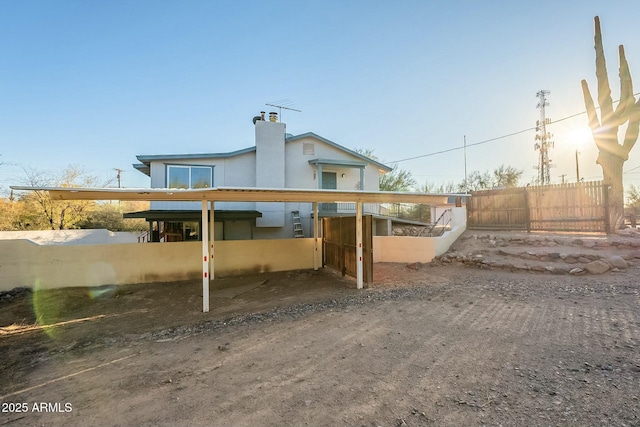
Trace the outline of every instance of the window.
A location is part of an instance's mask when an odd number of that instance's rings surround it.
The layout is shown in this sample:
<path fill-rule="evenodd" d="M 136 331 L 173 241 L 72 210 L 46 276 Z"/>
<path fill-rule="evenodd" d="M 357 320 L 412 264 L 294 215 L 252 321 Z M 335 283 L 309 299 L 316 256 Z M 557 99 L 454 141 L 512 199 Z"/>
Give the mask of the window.
<path fill-rule="evenodd" d="M 167 168 L 167 188 L 182 188 L 186 189 L 191 188 L 209 188 L 213 186 L 213 166 L 192 166 L 170 165 Z"/>

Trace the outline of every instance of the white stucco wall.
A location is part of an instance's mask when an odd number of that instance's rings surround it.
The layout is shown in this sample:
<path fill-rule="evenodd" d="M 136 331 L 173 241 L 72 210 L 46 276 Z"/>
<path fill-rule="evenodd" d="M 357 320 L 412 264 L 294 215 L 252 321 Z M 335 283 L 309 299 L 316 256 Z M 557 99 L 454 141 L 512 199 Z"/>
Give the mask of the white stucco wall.
<path fill-rule="evenodd" d="M 167 188 L 166 173 L 167 165 L 182 165 L 213 166 L 213 185 L 219 187 L 223 186 L 256 187 L 256 153 L 252 151 L 227 158 L 174 160 L 166 161 L 151 161 L 151 188 Z M 201 202 L 186 202 L 152 201 L 150 207 L 155 210 L 171 210 L 175 209 L 196 210 L 201 209 Z M 255 210 L 255 203 L 247 202 L 241 203 L 217 202 L 216 209 L 227 210 L 237 209 L 244 210 Z"/>
<path fill-rule="evenodd" d="M 364 162 L 361 158 L 350 155 L 344 151 L 309 136 L 286 143 L 286 167 L 285 182 L 287 188 L 319 188 L 316 166 L 307 163 L 311 160 L 320 158 L 325 159 L 357 161 Z M 323 172 L 335 172 L 337 177 L 337 190 L 359 190 L 360 172 L 359 168 L 355 168 L 323 165 Z M 365 169 L 365 184 L 364 189 L 368 191 L 375 191 L 379 190 L 378 169 L 369 163 Z M 305 155 L 302 150 L 305 143 L 314 144 L 314 153 Z M 344 179 L 341 174 L 345 174 Z"/>
<path fill-rule="evenodd" d="M 447 252 L 451 246 L 466 229 L 466 208 L 464 207 L 451 208 L 451 230 L 446 232 L 441 236 L 435 239 L 434 246 L 435 256 L 441 255 Z"/>

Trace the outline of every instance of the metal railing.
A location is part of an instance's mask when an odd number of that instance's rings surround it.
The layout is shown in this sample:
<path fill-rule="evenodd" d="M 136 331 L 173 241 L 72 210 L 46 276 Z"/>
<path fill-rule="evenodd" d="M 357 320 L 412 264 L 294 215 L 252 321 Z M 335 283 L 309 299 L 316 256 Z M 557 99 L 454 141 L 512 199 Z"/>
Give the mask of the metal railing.
<path fill-rule="evenodd" d="M 370 214 L 424 223 L 431 223 L 431 205 L 407 203 L 385 203 L 375 204 L 365 203 L 363 206 L 363 214 Z M 356 212 L 356 203 L 320 203 L 319 208 L 320 213 L 324 214 L 343 213 L 351 214 Z"/>
<path fill-rule="evenodd" d="M 450 225 L 452 217 L 452 209 L 446 209 L 432 225 L 428 229 L 426 235 L 431 237 L 435 237 L 443 235 L 445 231 L 450 230 Z M 426 228 L 417 235 L 422 236 L 427 229 L 427 228 Z"/>

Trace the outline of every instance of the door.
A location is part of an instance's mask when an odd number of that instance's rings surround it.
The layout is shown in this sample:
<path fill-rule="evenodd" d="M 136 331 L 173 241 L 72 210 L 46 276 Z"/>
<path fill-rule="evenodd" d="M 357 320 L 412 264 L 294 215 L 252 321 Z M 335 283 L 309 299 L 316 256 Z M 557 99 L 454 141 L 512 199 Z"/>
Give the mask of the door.
<path fill-rule="evenodd" d="M 337 189 L 337 174 L 334 172 L 326 172 L 322 171 L 322 189 Z M 319 209 L 323 212 L 331 212 L 329 213 L 337 212 L 337 203 L 322 203 Z"/>
<path fill-rule="evenodd" d="M 357 268 L 356 225 L 356 217 L 333 217 L 322 219 L 323 234 L 323 264 L 342 273 L 342 275 L 357 276 Z M 367 284 L 372 284 L 373 280 L 373 236 L 372 229 L 373 219 L 371 215 L 364 215 L 362 225 L 363 267 L 363 282 Z"/>

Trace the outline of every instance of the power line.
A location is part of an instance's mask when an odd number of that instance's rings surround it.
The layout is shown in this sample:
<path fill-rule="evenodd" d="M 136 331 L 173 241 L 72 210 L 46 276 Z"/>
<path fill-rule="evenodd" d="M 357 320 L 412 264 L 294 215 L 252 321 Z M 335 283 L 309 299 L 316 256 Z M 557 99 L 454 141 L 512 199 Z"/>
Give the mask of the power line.
<path fill-rule="evenodd" d="M 417 156 L 412 157 L 388 162 L 385 162 L 385 164 L 389 164 L 398 163 L 411 160 L 428 157 L 436 155 L 459 150 L 463 150 L 465 146 L 459 146 L 452 148 L 448 149 Z M 506 138 L 535 130 L 536 130 L 536 127 L 532 127 L 523 130 L 477 142 L 476 143 L 466 144 L 466 148 L 467 147 L 482 145 L 487 143 Z M 585 111 L 567 116 L 559 119 L 550 121 L 549 124 L 553 124 L 576 117 L 581 115 L 586 114 L 586 109 Z M 639 95 L 639 92 L 633 94 L 633 96 Z M 613 102 L 618 103 L 619 99 Z"/>

